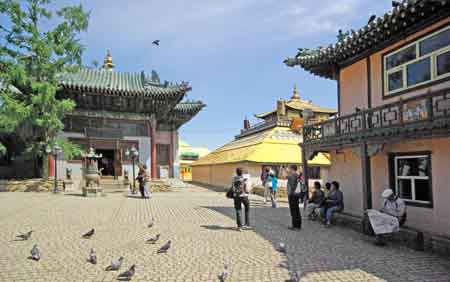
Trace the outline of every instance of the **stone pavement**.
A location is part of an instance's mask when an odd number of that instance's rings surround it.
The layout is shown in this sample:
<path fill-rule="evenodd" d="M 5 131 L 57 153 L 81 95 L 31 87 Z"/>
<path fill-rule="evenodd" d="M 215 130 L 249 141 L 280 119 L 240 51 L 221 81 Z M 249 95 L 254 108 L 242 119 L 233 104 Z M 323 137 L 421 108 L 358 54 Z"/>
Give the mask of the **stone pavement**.
<path fill-rule="evenodd" d="M 0 193 L 0 281 L 34 281 L 38 282 L 69 281 L 116 281 L 117 273 L 103 271 L 112 259 L 121 256 L 125 257 L 123 270 L 133 264 L 137 265 L 136 274 L 132 281 L 148 281 L 187 282 L 216 281 L 225 261 L 230 261 L 231 275 L 229 281 L 256 282 L 281 282 L 289 278 L 288 269 L 303 271 L 303 282 L 349 281 L 438 282 L 450 281 L 450 261 L 428 254 L 394 246 L 383 248 L 373 246 L 370 239 L 353 231 L 337 227 L 327 229 L 314 222 L 305 222 L 303 231 L 295 232 L 286 229 L 289 223 L 288 210 L 283 202 L 278 209 L 262 206 L 260 196 L 252 198 L 251 220 L 256 230 L 241 232 L 234 231 L 234 212 L 232 202 L 219 193 L 191 187 L 186 191 L 158 193 L 150 200 L 143 200 L 120 194 L 112 194 L 99 198 L 85 198 L 75 195 L 54 195 L 46 193 Z M 42 250 L 43 258 L 38 262 L 28 260 L 29 252 L 35 242 Z M 14 241 L 15 235 L 30 229 L 35 231 L 31 240 L 23 242 Z M 173 242 L 173 248 L 166 254 L 156 254 L 156 250 L 170 238 Z M 145 244 L 145 237 L 161 232 L 161 244 L 153 245 Z M 93 266 L 85 261 L 92 246 L 96 250 L 99 263 Z M 281 241 L 287 242 L 288 250 L 287 255 L 280 254 L 273 248 Z M 80 235 L 94 226 L 96 233 L 91 240 L 81 239 Z M 153 215 L 157 224 L 151 230 L 145 226 Z"/>

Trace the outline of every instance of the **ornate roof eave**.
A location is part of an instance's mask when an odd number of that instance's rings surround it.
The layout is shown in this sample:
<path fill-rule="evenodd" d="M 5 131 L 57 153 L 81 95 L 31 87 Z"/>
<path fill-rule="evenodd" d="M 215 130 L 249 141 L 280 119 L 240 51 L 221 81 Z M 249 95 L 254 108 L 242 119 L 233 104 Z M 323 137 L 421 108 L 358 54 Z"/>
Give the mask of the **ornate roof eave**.
<path fill-rule="evenodd" d="M 171 124 L 177 129 L 189 121 L 203 109 L 206 105 L 200 101 L 195 101 L 193 102 L 189 101 L 187 102 L 181 102 L 177 104 L 167 116 L 167 119 L 161 121 L 162 123 Z"/>
<path fill-rule="evenodd" d="M 406 36 L 414 33 L 421 29 L 447 17 L 450 16 L 450 0 L 415 0 L 417 1 L 404 0 L 400 5 L 369 23 L 358 30 L 354 31 L 342 40 L 327 47 L 313 50 L 302 50 L 294 57 L 287 58 L 284 62 L 287 65 L 292 67 L 297 65 L 314 74 L 323 77 L 331 79 L 335 79 L 334 72 L 336 66 L 344 66 L 349 64 L 362 56 L 366 56 L 382 49 Z"/>

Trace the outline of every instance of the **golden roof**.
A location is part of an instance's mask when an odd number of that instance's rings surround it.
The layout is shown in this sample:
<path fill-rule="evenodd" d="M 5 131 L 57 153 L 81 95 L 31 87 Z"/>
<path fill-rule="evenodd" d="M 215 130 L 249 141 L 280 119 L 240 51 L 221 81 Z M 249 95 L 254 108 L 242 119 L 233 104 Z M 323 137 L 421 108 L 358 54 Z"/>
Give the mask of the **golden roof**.
<path fill-rule="evenodd" d="M 285 105 L 287 109 L 288 108 L 299 111 L 302 111 L 306 109 L 310 109 L 314 112 L 317 113 L 334 114 L 338 112 L 335 109 L 322 107 L 315 105 L 310 101 L 301 100 L 300 97 L 298 90 L 296 85 L 294 85 L 293 94 L 289 101 L 287 101 Z M 276 113 L 276 108 L 275 110 L 268 112 L 257 114 L 254 116 L 258 118 L 263 118 L 269 115 Z"/>
<path fill-rule="evenodd" d="M 276 127 L 271 129 L 250 135 L 242 138 L 236 139 L 219 148 L 192 164 L 192 166 L 214 165 L 217 164 L 246 162 L 251 162 L 267 164 L 301 164 L 302 160 L 301 149 L 299 144 L 302 140 L 301 135 L 285 127 Z M 320 153 L 312 160 L 307 163 L 314 165 L 330 165 L 329 155 Z"/>

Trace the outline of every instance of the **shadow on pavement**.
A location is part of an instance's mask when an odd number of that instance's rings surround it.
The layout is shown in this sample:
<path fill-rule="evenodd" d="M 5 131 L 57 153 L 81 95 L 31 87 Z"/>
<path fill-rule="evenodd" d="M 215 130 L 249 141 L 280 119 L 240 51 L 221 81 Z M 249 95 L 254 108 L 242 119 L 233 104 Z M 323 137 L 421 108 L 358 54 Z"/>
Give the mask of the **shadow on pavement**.
<path fill-rule="evenodd" d="M 254 231 L 272 244 L 276 250 L 281 242 L 285 243 L 287 251 L 283 254 L 284 260 L 273 267 L 281 267 L 287 269 L 291 272 L 298 271 L 303 272 L 304 281 L 359 281 L 372 282 L 393 281 L 397 282 L 410 281 L 420 281 L 425 282 L 446 281 L 440 277 L 450 277 L 450 261 L 427 253 L 415 251 L 400 246 L 392 245 L 385 247 L 374 246 L 370 238 L 355 231 L 338 226 L 326 228 L 317 221 L 309 221 L 303 218 L 303 226 L 301 231 L 292 231 L 287 229 L 290 224 L 289 208 L 285 207 L 273 208 L 268 206 L 262 207 L 260 199 L 256 200 L 252 199 L 250 213 L 250 223 L 254 227 Z M 213 210 L 235 220 L 235 211 L 233 207 L 202 206 L 204 208 Z M 201 227 L 213 230 L 226 230 L 234 228 L 213 225 Z"/>
<path fill-rule="evenodd" d="M 235 227 L 231 227 L 216 225 L 201 225 L 200 227 L 210 230 L 218 231 L 225 230 L 231 230 L 236 231 L 236 228 Z"/>

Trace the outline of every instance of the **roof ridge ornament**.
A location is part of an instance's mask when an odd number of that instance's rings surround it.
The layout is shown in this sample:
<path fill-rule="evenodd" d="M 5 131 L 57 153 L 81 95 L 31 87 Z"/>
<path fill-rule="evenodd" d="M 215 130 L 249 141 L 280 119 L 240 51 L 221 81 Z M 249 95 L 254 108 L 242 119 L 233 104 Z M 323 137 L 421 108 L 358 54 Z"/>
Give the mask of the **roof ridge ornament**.
<path fill-rule="evenodd" d="M 104 60 L 103 69 L 109 70 L 112 71 L 114 69 L 115 65 L 113 63 L 112 56 L 110 50 L 108 49 Z"/>
<path fill-rule="evenodd" d="M 296 83 L 295 85 L 294 83 L 293 94 L 291 98 L 291 101 L 296 100 L 300 100 L 299 92 L 298 91 Z"/>

